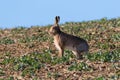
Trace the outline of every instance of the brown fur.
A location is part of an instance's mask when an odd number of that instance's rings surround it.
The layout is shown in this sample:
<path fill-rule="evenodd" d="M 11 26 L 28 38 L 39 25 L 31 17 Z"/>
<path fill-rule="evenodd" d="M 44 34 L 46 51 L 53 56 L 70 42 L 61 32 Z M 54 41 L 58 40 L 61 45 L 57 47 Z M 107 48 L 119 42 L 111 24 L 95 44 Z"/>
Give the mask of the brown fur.
<path fill-rule="evenodd" d="M 57 56 L 62 57 L 64 54 L 64 49 L 66 48 L 70 50 L 75 54 L 77 58 L 81 58 L 81 53 L 84 52 L 88 52 L 89 47 L 87 42 L 83 39 L 69 34 L 65 33 L 61 31 L 58 23 L 60 21 L 60 17 L 58 16 L 56 16 L 55 19 L 55 24 L 51 27 L 49 33 L 50 31 L 51 36 L 52 34 L 54 38 L 54 43 L 56 47 L 59 51 L 59 55 Z"/>

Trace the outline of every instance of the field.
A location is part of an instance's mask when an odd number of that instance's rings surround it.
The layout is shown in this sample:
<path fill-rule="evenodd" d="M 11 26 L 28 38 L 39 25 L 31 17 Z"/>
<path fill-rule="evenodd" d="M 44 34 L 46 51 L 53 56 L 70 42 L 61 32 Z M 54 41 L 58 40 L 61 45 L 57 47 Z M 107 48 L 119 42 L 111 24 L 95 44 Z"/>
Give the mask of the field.
<path fill-rule="evenodd" d="M 53 38 L 48 33 L 48 31 L 51 25 L 45 26 L 44 27 L 38 26 L 33 26 L 30 28 L 21 27 L 10 29 L 1 29 L 0 32 L 0 80 L 120 80 L 120 18 L 111 19 L 109 20 L 105 18 L 101 18 L 103 19 L 90 21 L 76 22 L 67 22 L 63 24 L 61 24 L 61 30 L 67 33 L 75 35 L 80 37 L 83 38 L 88 41 L 90 47 L 89 54 L 83 54 L 84 58 L 81 60 L 77 60 L 70 50 L 65 50 L 64 53 L 64 57 L 60 58 L 56 57 L 58 52 L 53 44 Z"/>

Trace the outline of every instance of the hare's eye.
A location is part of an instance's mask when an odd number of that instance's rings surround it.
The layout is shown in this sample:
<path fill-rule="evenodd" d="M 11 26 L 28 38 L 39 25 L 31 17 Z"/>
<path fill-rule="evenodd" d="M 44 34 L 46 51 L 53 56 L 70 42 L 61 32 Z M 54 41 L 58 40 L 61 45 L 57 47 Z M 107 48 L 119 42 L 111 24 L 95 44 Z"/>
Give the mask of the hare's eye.
<path fill-rule="evenodd" d="M 53 30 L 57 29 L 55 28 L 54 26 Z"/>

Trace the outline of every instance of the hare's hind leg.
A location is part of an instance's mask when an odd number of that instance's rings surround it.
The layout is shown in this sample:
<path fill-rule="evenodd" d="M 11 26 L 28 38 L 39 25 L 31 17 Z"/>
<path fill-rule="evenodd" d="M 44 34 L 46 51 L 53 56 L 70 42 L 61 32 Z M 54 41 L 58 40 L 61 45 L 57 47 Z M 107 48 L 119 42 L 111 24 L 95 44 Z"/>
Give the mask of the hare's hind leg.
<path fill-rule="evenodd" d="M 83 59 L 81 53 L 79 53 L 76 51 L 72 51 L 74 55 L 75 55 L 77 59 Z"/>

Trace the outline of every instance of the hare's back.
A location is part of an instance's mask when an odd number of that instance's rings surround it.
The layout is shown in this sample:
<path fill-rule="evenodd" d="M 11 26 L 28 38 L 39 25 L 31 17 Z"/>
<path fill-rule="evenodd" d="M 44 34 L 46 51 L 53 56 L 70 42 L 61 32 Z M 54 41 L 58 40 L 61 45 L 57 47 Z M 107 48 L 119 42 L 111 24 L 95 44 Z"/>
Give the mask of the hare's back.
<path fill-rule="evenodd" d="M 72 50 L 76 50 L 77 49 L 78 50 L 87 51 L 89 47 L 86 41 L 83 39 L 76 36 L 71 35 L 64 33 L 63 32 L 61 36 L 63 41 L 66 48 Z"/>

